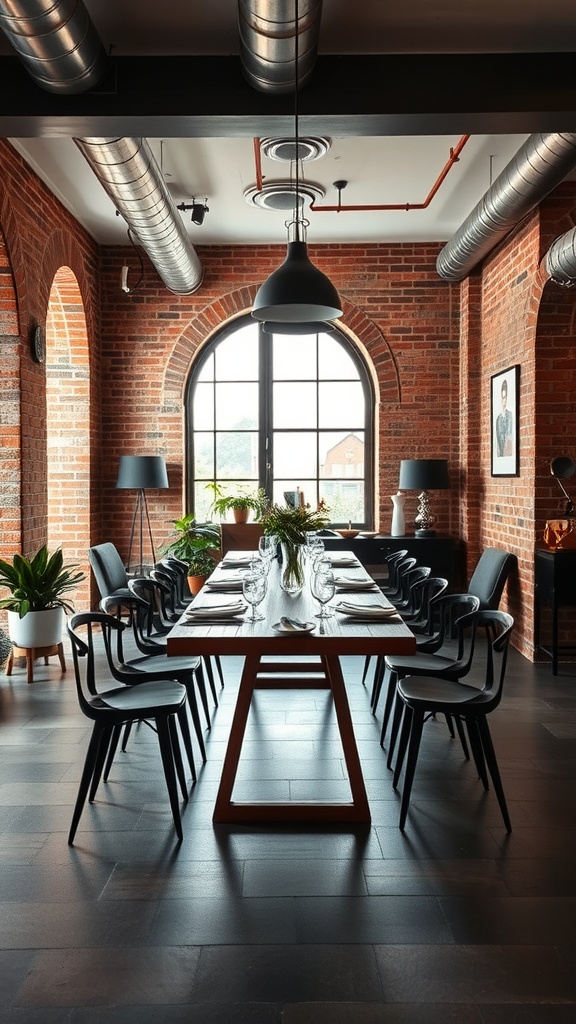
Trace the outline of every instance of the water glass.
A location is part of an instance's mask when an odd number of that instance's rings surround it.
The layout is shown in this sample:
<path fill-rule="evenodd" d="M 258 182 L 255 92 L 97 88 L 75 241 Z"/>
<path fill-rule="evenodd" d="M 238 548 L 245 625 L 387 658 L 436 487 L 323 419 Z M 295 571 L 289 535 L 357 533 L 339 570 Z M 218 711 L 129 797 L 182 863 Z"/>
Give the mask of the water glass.
<path fill-rule="evenodd" d="M 321 607 L 320 612 L 315 614 L 317 618 L 324 619 L 332 617 L 333 613 L 328 611 L 326 606 L 330 600 L 334 597 L 335 591 L 335 580 L 331 569 L 327 571 L 322 570 L 313 572 L 311 582 L 311 592 L 315 599 L 320 603 Z"/>
<path fill-rule="evenodd" d="M 244 598 L 251 606 L 251 613 L 245 621 L 254 622 L 263 619 L 264 615 L 256 613 L 256 608 L 263 600 L 266 594 L 267 586 L 267 580 L 266 576 L 262 571 L 254 572 L 251 571 L 243 577 L 242 588 Z"/>

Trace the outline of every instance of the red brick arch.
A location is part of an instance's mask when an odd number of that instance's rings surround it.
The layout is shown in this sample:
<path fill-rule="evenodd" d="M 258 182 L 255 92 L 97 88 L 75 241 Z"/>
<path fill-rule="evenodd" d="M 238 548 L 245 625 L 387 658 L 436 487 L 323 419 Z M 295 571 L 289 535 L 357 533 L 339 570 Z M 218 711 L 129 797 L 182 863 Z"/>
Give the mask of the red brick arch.
<path fill-rule="evenodd" d="M 206 307 L 191 321 L 179 337 L 166 366 L 163 385 L 163 410 L 170 416 L 182 409 L 186 384 L 195 357 L 200 348 L 209 342 L 216 331 L 220 330 L 226 321 L 239 317 L 251 309 L 257 289 L 255 285 L 234 290 Z M 365 314 L 360 308 L 344 300 L 343 316 L 339 322 L 344 332 L 364 356 L 367 367 L 373 378 L 377 404 L 386 402 L 401 403 L 401 388 L 398 368 L 390 345 L 378 325 Z"/>

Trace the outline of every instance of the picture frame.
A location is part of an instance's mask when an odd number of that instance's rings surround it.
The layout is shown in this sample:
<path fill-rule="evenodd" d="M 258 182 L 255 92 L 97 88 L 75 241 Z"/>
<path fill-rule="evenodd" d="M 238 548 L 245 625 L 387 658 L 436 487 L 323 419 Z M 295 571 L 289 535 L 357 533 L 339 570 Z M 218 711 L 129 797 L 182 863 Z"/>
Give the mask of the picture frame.
<path fill-rule="evenodd" d="M 490 411 L 491 451 L 491 477 L 508 477 L 519 476 L 519 400 L 520 366 L 517 364 L 491 376 Z"/>

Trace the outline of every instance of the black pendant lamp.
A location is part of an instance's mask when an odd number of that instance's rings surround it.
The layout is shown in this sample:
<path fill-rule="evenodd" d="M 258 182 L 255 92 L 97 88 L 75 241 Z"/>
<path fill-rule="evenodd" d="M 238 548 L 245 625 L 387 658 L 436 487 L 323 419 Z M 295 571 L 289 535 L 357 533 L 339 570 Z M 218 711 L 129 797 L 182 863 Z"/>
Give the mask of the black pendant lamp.
<path fill-rule="evenodd" d="M 320 329 L 319 324 L 342 316 L 341 304 L 337 291 L 329 279 L 309 259 L 305 237 L 307 224 L 302 215 L 302 201 L 299 189 L 298 63 L 299 30 L 298 9 L 298 0 L 295 1 L 295 201 L 293 221 L 287 224 L 289 235 L 286 258 L 280 267 L 272 273 L 259 289 L 256 295 L 251 315 L 258 320 L 276 324 L 309 324 L 311 334 Z"/>

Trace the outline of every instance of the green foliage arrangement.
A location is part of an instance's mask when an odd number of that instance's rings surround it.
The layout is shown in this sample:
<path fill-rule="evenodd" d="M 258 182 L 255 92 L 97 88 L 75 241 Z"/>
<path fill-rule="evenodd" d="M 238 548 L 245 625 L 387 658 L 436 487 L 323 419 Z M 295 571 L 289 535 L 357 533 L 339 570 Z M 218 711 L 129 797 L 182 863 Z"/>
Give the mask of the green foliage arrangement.
<path fill-rule="evenodd" d="M 266 535 L 275 535 L 281 543 L 290 544 L 306 544 L 307 533 L 323 528 L 329 524 L 328 510 L 324 505 L 314 511 L 308 506 L 292 507 L 273 504 L 266 512 L 262 519 L 263 530 Z"/>
<path fill-rule="evenodd" d="M 74 610 L 72 604 L 62 596 L 75 589 L 86 576 L 83 572 L 74 572 L 76 565 L 64 565 L 61 548 L 50 555 L 45 544 L 31 560 L 20 554 L 15 554 L 11 562 L 0 559 L 0 586 L 8 589 L 12 596 L 0 601 L 0 608 L 18 612 L 20 619 L 30 611 L 40 611 L 61 607 L 70 612 Z"/>
<path fill-rule="evenodd" d="M 176 557 L 187 563 L 189 568 L 189 575 L 194 576 L 208 575 L 213 571 L 220 544 L 220 532 L 218 527 L 210 523 L 198 525 L 192 513 L 188 513 L 179 520 L 172 521 L 177 534 L 176 538 L 163 548 L 162 553 Z"/>
<path fill-rule="evenodd" d="M 225 495 L 219 485 L 212 485 L 215 497 L 213 503 L 212 508 L 215 513 L 220 516 L 224 516 L 229 511 L 253 511 L 255 521 L 260 520 L 264 514 L 268 504 L 268 499 L 266 493 L 263 488 L 259 488 L 256 492 L 239 493 L 231 495 Z"/>

